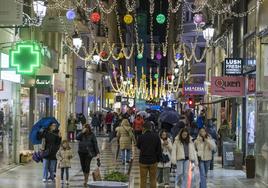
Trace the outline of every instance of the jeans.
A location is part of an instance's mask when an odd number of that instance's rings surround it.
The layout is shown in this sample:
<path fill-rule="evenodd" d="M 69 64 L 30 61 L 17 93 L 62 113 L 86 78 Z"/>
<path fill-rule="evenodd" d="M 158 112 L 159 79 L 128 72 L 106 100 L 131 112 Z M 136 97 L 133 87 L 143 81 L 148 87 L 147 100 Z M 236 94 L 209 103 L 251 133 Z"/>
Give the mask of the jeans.
<path fill-rule="evenodd" d="M 206 179 L 207 179 L 207 175 L 210 165 L 210 161 L 201 161 L 203 160 L 199 161 L 200 177 L 200 188 L 207 188 L 207 184 Z"/>
<path fill-rule="evenodd" d="M 163 168 L 158 168 L 157 175 L 157 182 L 160 184 L 164 183 L 165 184 L 169 184 L 170 173 L 170 169 L 169 167 L 165 167 Z"/>
<path fill-rule="evenodd" d="M 175 185 L 180 187 L 181 188 L 186 188 L 188 176 L 189 166 L 189 160 L 179 160 L 181 161 L 177 161 L 177 170 L 176 174 Z"/>
<path fill-rule="evenodd" d="M 128 162 L 130 161 L 131 153 L 130 154 L 130 149 L 125 149 L 121 150 L 121 158 L 122 162 L 125 162 L 123 163 Z"/>
<path fill-rule="evenodd" d="M 48 171 L 50 175 L 50 177 L 53 181 L 55 177 L 56 164 L 58 162 L 55 160 L 43 159 L 43 179 L 48 180 Z"/>
<path fill-rule="evenodd" d="M 89 157 L 88 153 L 80 153 L 79 151 L 78 155 L 79 153 L 80 162 L 83 173 L 88 174 L 90 172 L 90 168 L 91 160 L 93 160 Z"/>
<path fill-rule="evenodd" d="M 64 180 L 64 171 L 66 174 L 66 179 L 68 182 L 69 178 L 69 168 L 67 167 L 65 168 L 61 168 L 61 180 Z"/>
<path fill-rule="evenodd" d="M 140 163 L 140 188 L 146 188 L 147 186 L 147 176 L 149 172 L 150 184 L 150 188 L 156 188 L 157 180 L 157 163 L 149 165 L 143 164 Z"/>

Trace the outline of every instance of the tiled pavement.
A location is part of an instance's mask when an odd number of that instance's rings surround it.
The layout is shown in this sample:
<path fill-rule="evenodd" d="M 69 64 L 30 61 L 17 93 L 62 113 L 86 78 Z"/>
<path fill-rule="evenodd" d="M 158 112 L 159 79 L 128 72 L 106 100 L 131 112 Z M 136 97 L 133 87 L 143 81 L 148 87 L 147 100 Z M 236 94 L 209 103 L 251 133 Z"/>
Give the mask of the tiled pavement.
<path fill-rule="evenodd" d="M 27 165 L 17 167 L 4 173 L 0 174 L 0 188 L 52 188 L 63 187 L 59 183 L 55 184 L 45 184 L 41 182 L 42 172 L 41 168 L 41 164 L 32 163 Z M 216 164 L 214 171 L 209 172 L 208 185 L 209 188 L 233 188 L 237 187 L 250 188 L 267 188 L 268 186 L 261 183 L 256 180 L 249 180 L 245 178 L 245 173 L 241 171 L 231 170 L 222 169 L 221 166 Z M 103 175 L 111 170 L 119 170 L 123 172 L 127 171 L 127 167 L 124 167 L 120 162 L 115 160 L 116 147 L 116 143 L 114 141 L 110 144 L 107 138 L 102 136 L 103 137 L 98 138 L 99 144 L 101 151 L 101 161 L 102 165 L 100 169 L 102 174 Z M 83 175 L 80 169 L 79 160 L 77 154 L 72 163 L 71 175 L 71 179 L 69 187 L 82 187 L 83 181 Z M 132 171 L 130 177 L 130 188 L 139 188 L 139 170 L 137 156 L 137 151 L 133 165 Z M 171 174 L 170 181 L 171 179 L 171 183 L 170 187 L 174 188 L 174 174 Z M 93 159 L 91 167 L 92 171 L 96 166 L 96 161 Z M 74 148 L 75 152 L 77 147 L 75 143 Z"/>

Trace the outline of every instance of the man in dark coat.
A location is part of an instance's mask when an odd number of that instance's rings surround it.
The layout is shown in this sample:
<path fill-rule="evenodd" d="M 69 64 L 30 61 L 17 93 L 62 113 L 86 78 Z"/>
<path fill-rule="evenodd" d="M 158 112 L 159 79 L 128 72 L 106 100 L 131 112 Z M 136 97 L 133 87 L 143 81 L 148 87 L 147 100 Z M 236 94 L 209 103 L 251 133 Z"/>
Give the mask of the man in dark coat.
<path fill-rule="evenodd" d="M 150 121 L 146 121 L 143 127 L 143 133 L 139 138 L 137 142 L 137 146 L 140 151 L 139 164 L 140 162 L 140 188 L 146 188 L 147 184 L 147 175 L 149 172 L 150 182 L 150 187 L 152 188 L 156 188 L 157 180 L 157 165 L 160 160 L 161 152 L 162 154 L 161 147 L 161 141 L 158 135 L 151 130 L 153 125 Z"/>

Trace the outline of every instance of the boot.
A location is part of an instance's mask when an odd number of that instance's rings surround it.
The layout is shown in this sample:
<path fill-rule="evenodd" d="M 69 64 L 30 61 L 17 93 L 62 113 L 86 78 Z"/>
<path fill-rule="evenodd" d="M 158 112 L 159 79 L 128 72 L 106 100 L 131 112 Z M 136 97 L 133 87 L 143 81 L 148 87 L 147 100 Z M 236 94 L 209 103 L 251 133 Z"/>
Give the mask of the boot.
<path fill-rule="evenodd" d="M 89 173 L 84 173 L 84 187 L 88 187 L 87 186 L 89 175 Z"/>

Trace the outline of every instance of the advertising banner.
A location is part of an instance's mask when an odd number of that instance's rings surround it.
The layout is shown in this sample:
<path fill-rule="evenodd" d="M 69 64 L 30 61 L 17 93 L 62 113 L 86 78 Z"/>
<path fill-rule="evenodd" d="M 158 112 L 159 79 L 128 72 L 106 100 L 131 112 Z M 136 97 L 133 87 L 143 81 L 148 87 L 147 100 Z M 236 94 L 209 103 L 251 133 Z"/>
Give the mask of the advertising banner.
<path fill-rule="evenodd" d="M 204 84 L 185 84 L 183 88 L 183 91 L 184 95 L 205 95 L 205 89 Z"/>
<path fill-rule="evenodd" d="M 212 95 L 223 96 L 237 97 L 246 95 L 245 94 L 245 78 L 243 77 L 212 77 L 211 84 L 211 93 Z"/>

